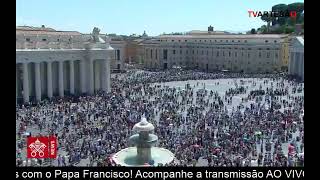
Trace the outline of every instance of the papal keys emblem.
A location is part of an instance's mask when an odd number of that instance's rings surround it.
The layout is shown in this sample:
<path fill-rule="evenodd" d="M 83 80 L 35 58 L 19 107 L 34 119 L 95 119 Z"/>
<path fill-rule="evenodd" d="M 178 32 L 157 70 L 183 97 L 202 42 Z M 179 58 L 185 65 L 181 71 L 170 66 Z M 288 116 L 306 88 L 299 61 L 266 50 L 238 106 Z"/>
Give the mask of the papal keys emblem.
<path fill-rule="evenodd" d="M 28 137 L 27 140 L 27 157 L 30 158 L 56 158 L 57 150 L 57 142 L 56 137 Z"/>
<path fill-rule="evenodd" d="M 37 140 L 29 145 L 29 147 L 31 150 L 31 155 L 32 157 L 36 157 L 37 155 L 41 157 L 44 157 L 44 151 L 47 146 L 43 143 L 38 140 L 40 139 L 37 139 Z"/>

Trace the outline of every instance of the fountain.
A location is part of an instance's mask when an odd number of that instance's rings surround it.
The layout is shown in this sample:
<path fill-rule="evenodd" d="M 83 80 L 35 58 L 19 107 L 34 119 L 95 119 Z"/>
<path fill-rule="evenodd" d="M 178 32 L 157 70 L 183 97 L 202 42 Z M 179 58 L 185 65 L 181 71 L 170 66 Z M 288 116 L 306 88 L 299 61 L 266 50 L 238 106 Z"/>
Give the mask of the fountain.
<path fill-rule="evenodd" d="M 129 147 L 121 150 L 112 157 L 113 161 L 117 164 L 123 166 L 141 166 L 152 165 L 156 166 L 159 164 L 164 164 L 172 162 L 174 158 L 174 154 L 168 150 L 163 148 L 154 147 L 158 140 L 158 136 L 151 134 L 154 129 L 154 127 L 151 123 L 147 122 L 146 118 L 142 117 L 141 121 L 133 126 L 133 131 L 138 133 L 133 135 L 129 138 L 129 143 L 134 145 L 134 147 Z"/>

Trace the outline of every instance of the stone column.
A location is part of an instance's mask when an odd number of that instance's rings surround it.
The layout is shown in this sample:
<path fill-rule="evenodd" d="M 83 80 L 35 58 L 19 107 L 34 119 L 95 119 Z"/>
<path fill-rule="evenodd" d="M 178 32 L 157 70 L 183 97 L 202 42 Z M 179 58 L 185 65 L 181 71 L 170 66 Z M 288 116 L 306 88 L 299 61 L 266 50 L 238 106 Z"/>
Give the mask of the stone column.
<path fill-rule="evenodd" d="M 96 60 L 96 62 L 94 64 L 94 72 L 95 76 L 94 74 L 94 79 L 95 91 L 98 91 L 100 88 L 100 68 L 101 60 Z"/>
<path fill-rule="evenodd" d="M 17 63 L 16 65 L 16 106 L 18 104 L 17 100 L 18 96 L 18 75 L 19 65 L 17 69 Z"/>
<path fill-rule="evenodd" d="M 303 64 L 303 55 L 301 52 L 299 55 L 299 77 L 302 78 L 303 74 L 303 67 L 304 69 Z"/>
<path fill-rule="evenodd" d="M 47 62 L 47 94 L 48 98 L 52 98 L 53 97 L 52 82 L 52 62 Z"/>
<path fill-rule="evenodd" d="M 102 91 L 106 92 L 107 90 L 107 61 L 109 60 L 102 60 L 102 65 L 101 72 L 102 70 L 101 75 L 101 79 L 102 79 L 101 83 L 101 87 Z"/>
<path fill-rule="evenodd" d="M 74 94 L 74 62 L 71 60 L 69 61 L 70 65 L 69 63 L 70 67 L 70 93 L 73 94 Z"/>
<path fill-rule="evenodd" d="M 41 101 L 41 86 L 40 71 L 40 63 L 35 63 L 35 85 L 36 99 L 37 101 Z"/>
<path fill-rule="evenodd" d="M 292 59 L 291 55 L 292 54 L 290 54 L 288 62 L 288 73 L 290 76 L 291 72 L 291 57 Z"/>
<path fill-rule="evenodd" d="M 304 81 L 304 54 L 302 52 L 302 75 L 301 73 L 302 77 L 302 81 Z"/>
<path fill-rule="evenodd" d="M 25 103 L 29 102 L 29 80 L 28 67 L 28 63 L 23 63 L 23 95 L 24 101 Z"/>
<path fill-rule="evenodd" d="M 111 92 L 111 81 L 110 83 L 111 79 L 111 70 L 110 65 L 111 57 L 108 57 L 107 61 L 106 74 L 107 74 L 106 79 L 107 80 L 106 83 L 106 88 L 107 92 Z"/>
<path fill-rule="evenodd" d="M 294 74 L 298 76 L 299 76 L 299 65 L 300 57 L 300 53 L 296 52 L 295 56 L 294 67 Z"/>
<path fill-rule="evenodd" d="M 91 59 L 88 61 L 89 75 L 89 94 L 94 94 L 94 81 L 93 66 L 93 61 L 95 61 Z"/>
<path fill-rule="evenodd" d="M 62 97 L 64 96 L 64 88 L 63 73 L 63 61 L 59 61 L 59 96 Z"/>
<path fill-rule="evenodd" d="M 85 67 L 86 65 L 84 60 L 81 60 L 80 63 L 80 85 L 81 93 L 86 93 L 86 79 L 85 81 L 86 73 L 86 67 Z"/>

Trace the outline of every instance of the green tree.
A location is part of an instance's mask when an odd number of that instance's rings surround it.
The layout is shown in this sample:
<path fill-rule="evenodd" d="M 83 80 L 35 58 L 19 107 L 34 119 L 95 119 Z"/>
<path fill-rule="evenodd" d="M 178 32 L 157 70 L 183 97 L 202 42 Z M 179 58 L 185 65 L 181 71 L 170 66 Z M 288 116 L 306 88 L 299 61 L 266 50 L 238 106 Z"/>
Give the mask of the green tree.
<path fill-rule="evenodd" d="M 250 32 L 252 34 L 256 34 L 256 32 L 255 28 L 252 28 Z"/>
<path fill-rule="evenodd" d="M 262 34 L 268 33 L 267 32 L 267 27 L 268 26 L 265 25 L 261 26 L 260 31 Z"/>
<path fill-rule="evenodd" d="M 261 20 L 265 21 L 266 23 L 267 21 L 267 27 L 266 25 L 267 29 L 267 32 L 269 32 L 270 26 L 270 24 L 273 18 L 271 16 L 267 16 L 263 15 L 262 17 L 261 15 Z"/>
<path fill-rule="evenodd" d="M 288 5 L 284 4 L 279 4 L 272 6 L 272 11 L 275 12 L 286 12 L 288 9 Z M 273 23 L 276 23 L 272 25 L 278 24 L 281 25 L 285 25 L 286 23 L 287 18 L 285 17 L 275 17 L 277 18 L 273 18 Z"/>
<path fill-rule="evenodd" d="M 288 4 L 288 10 L 289 12 L 294 11 L 296 12 L 296 23 L 302 23 L 302 22 L 304 18 L 300 16 L 303 16 L 303 13 L 302 13 L 304 10 L 304 3 L 296 2 L 298 3 L 294 3 Z"/>
<path fill-rule="evenodd" d="M 292 26 L 285 26 L 284 29 L 284 33 L 289 34 L 295 31 L 294 27 Z"/>

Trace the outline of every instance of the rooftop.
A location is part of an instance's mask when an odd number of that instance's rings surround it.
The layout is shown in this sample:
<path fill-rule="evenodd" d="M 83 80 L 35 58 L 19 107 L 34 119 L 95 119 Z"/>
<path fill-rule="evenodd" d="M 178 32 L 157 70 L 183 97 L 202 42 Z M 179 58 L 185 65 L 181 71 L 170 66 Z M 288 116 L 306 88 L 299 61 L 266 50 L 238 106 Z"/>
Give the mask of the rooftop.
<path fill-rule="evenodd" d="M 302 44 L 303 47 L 304 45 L 304 38 L 301 36 L 297 37 L 296 37 L 298 41 Z"/>
<path fill-rule="evenodd" d="M 190 35 L 195 34 L 199 35 L 203 35 L 216 34 L 230 34 L 228 32 L 222 31 L 211 31 L 213 32 L 209 31 L 205 31 L 197 30 L 193 30 L 188 32 L 185 34 Z"/>
<path fill-rule="evenodd" d="M 196 39 L 205 38 L 228 38 L 247 39 L 265 38 L 283 38 L 288 36 L 289 35 L 277 34 L 222 34 L 224 35 L 217 34 L 213 34 L 211 35 L 174 35 L 161 35 L 157 37 L 160 38 L 180 38 L 198 38 Z"/>
<path fill-rule="evenodd" d="M 82 34 L 76 31 L 56 31 L 55 29 L 49 28 L 43 26 L 41 27 L 23 26 L 17 26 L 16 29 L 16 35 L 22 35 L 20 34 L 29 35 L 80 35 Z"/>

